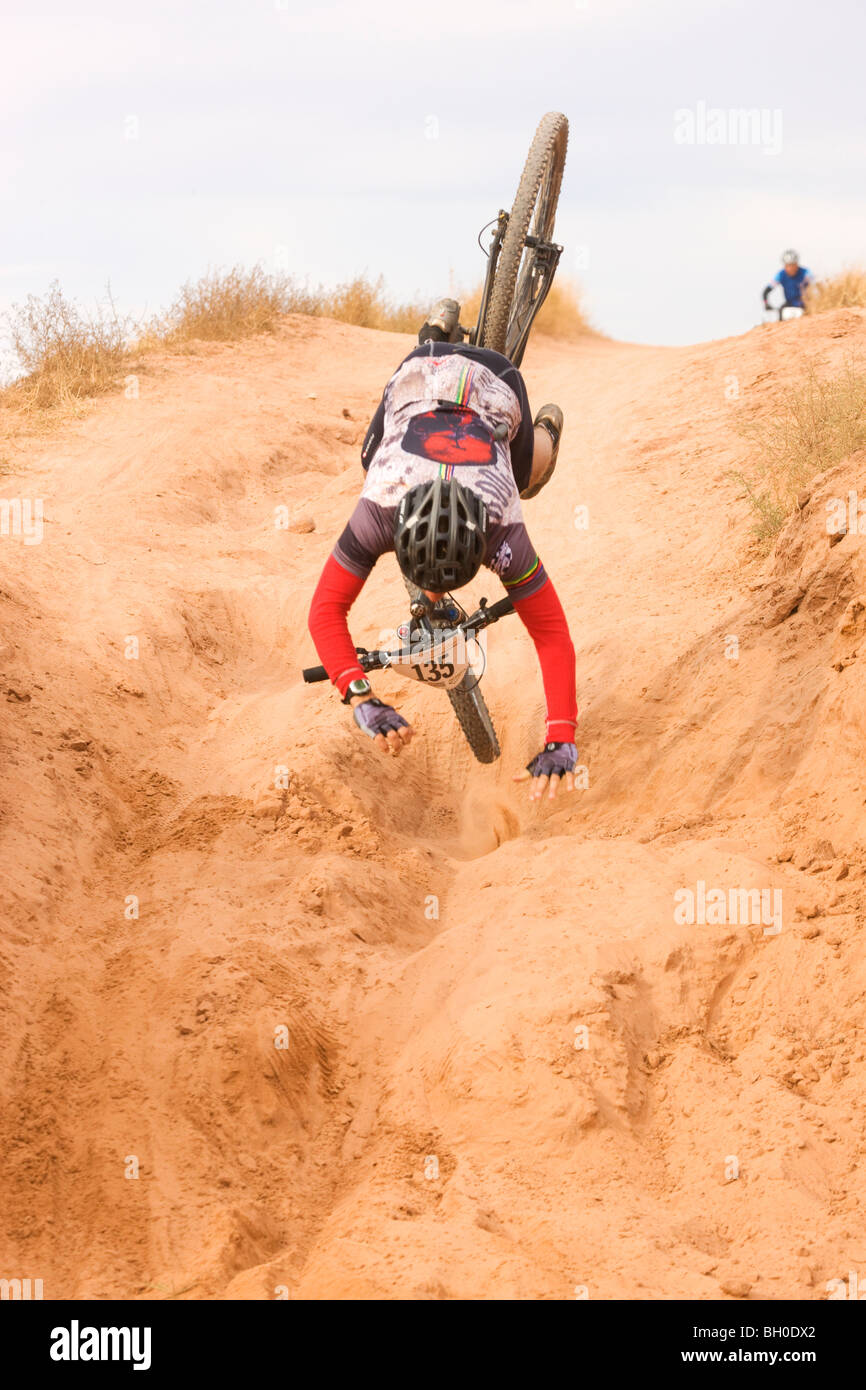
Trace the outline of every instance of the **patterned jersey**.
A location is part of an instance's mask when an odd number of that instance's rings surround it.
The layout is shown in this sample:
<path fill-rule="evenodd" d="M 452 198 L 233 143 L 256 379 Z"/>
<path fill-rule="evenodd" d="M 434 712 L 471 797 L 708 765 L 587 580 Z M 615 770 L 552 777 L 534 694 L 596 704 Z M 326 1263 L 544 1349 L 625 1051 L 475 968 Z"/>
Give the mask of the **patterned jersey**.
<path fill-rule="evenodd" d="M 489 350 L 446 344 L 428 344 L 409 355 L 390 379 L 365 441 L 362 457 L 367 471 L 361 498 L 333 553 L 344 569 L 365 578 L 381 554 L 393 549 L 394 521 L 398 504 L 408 489 L 440 477 L 457 479 L 484 500 L 490 521 L 484 564 L 495 572 L 515 598 L 529 597 L 543 585 L 546 575 L 524 525 L 515 471 L 528 482 L 533 433 L 528 401 L 521 375 L 507 359 Z"/>

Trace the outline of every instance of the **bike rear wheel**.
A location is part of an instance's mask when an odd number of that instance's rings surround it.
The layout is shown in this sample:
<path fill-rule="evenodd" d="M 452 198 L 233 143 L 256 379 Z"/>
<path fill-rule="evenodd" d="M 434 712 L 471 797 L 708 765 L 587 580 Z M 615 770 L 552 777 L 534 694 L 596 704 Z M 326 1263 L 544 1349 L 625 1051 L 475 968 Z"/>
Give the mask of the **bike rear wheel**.
<path fill-rule="evenodd" d="M 530 325 L 552 283 L 552 273 L 543 266 L 540 249 L 526 244 L 527 235 L 546 243 L 551 241 L 565 161 L 568 136 L 568 120 L 562 113 L 550 112 L 539 123 L 526 160 L 500 251 L 492 292 L 481 335 L 481 345 L 503 353 L 516 365 L 520 366 Z"/>

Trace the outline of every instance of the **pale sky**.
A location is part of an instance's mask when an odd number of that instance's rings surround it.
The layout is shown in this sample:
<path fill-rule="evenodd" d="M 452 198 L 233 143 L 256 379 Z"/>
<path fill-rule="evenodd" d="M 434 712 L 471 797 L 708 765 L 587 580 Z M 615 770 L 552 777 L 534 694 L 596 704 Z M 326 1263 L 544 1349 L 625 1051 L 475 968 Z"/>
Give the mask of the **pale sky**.
<path fill-rule="evenodd" d="M 0 308 L 46 288 L 55 276 L 69 294 L 91 304 L 109 282 L 121 308 L 137 312 L 165 307 L 180 284 L 212 267 L 260 262 L 324 284 L 381 271 L 395 296 L 437 297 L 454 283 L 475 284 L 484 271 L 476 233 L 513 195 L 532 131 L 546 109 L 566 112 L 572 132 L 555 236 L 566 246 L 561 268 L 581 282 L 594 323 L 613 337 L 660 344 L 700 341 L 742 331 L 759 320 L 760 290 L 778 268 L 781 249 L 793 245 L 819 276 L 866 259 L 863 67 L 866 31 L 862 0 L 835 0 L 818 8 L 798 0 L 548 0 L 544 5 L 504 0 L 342 0 L 310 7 L 295 0 L 197 0 L 28 4 L 5 0 L 0 67 L 3 214 Z M 711 112 L 764 111 L 764 134 L 751 143 L 708 143 Z M 695 142 L 678 143 L 684 113 L 695 115 Z"/>

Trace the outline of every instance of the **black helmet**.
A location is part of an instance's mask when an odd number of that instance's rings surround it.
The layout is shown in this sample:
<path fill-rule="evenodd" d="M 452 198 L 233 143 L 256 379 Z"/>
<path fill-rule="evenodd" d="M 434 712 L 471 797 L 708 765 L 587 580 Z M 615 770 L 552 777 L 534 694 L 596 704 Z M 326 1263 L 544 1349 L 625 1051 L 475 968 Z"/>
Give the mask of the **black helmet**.
<path fill-rule="evenodd" d="M 436 478 L 433 482 L 416 485 L 405 494 L 397 509 L 394 534 L 396 555 L 403 574 L 419 588 L 439 593 L 465 585 L 474 577 L 481 565 L 486 547 L 488 517 L 485 505 L 481 499 L 454 479 Z"/>

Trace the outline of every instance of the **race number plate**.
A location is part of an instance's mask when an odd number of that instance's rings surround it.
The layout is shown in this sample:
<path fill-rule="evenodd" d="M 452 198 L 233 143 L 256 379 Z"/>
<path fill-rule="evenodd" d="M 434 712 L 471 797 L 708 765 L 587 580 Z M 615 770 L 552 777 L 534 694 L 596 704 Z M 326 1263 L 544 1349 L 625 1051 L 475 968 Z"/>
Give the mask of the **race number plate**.
<path fill-rule="evenodd" d="M 390 666 L 400 674 L 417 681 L 443 689 L 452 689 L 460 684 L 471 665 L 471 653 L 463 641 L 437 642 L 431 645 L 424 643 L 410 642 L 408 625 L 402 625 L 396 630 L 401 640 L 401 647 L 392 653 Z"/>
<path fill-rule="evenodd" d="M 399 663 L 400 673 L 426 684 L 436 685 L 444 689 L 451 689 L 460 684 L 468 668 L 464 665 L 459 665 L 447 660 L 423 659 L 419 654 Z"/>

